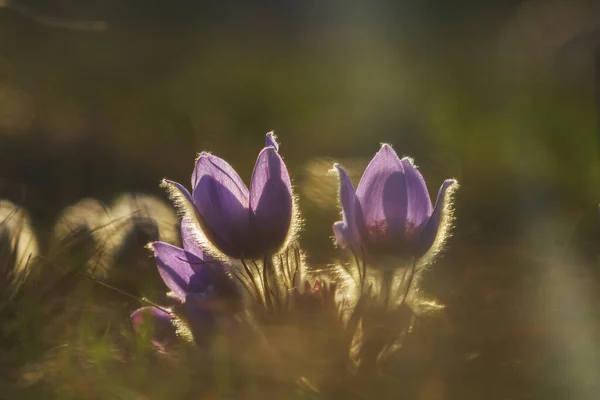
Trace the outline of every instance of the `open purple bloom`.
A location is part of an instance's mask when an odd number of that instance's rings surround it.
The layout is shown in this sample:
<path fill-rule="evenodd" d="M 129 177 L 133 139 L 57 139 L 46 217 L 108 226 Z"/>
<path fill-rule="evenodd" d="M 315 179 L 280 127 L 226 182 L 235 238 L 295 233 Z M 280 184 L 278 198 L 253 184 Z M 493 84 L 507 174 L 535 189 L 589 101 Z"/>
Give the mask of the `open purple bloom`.
<path fill-rule="evenodd" d="M 179 303 L 173 309 L 174 313 L 188 322 L 196 340 L 202 335 L 197 335 L 198 332 L 208 332 L 213 328 L 215 304 L 219 303 L 221 297 L 226 297 L 235 300 L 237 293 L 234 285 L 227 275 L 222 265 L 203 253 L 190 236 L 189 231 L 184 223 L 181 231 L 182 235 L 183 249 L 164 242 L 153 242 L 151 245 L 154 251 L 159 273 L 164 282 L 171 292 L 172 297 Z M 136 311 L 132 315 L 134 326 L 140 319 L 138 312 L 152 308 L 152 317 L 164 331 L 165 320 L 171 322 L 171 315 L 156 308 L 147 307 Z M 159 338 L 155 339 L 160 342 Z"/>
<path fill-rule="evenodd" d="M 340 166 L 336 165 L 340 180 L 340 199 L 343 211 L 343 220 L 335 223 L 333 228 L 337 243 L 343 247 L 363 247 L 369 252 L 383 254 L 406 254 L 414 256 L 422 256 L 431 248 L 435 241 L 443 218 L 443 214 L 448 195 L 448 190 L 457 182 L 451 179 L 444 181 L 439 191 L 435 206 L 432 206 L 425 180 L 409 158 L 400 159 L 390 145 L 384 144 L 366 168 L 356 191 L 345 172 Z"/>
<path fill-rule="evenodd" d="M 192 177 L 192 194 L 179 183 L 164 181 L 173 189 L 180 193 L 193 211 L 206 238 L 222 253 L 233 258 L 261 258 L 276 252 L 282 248 L 290 234 L 293 214 L 293 196 L 290 178 L 285 164 L 278 153 L 278 146 L 271 132 L 266 135 L 266 147 L 260 152 L 254 168 L 249 190 L 236 172 L 225 160 L 208 153 L 202 153 L 197 160 Z"/>

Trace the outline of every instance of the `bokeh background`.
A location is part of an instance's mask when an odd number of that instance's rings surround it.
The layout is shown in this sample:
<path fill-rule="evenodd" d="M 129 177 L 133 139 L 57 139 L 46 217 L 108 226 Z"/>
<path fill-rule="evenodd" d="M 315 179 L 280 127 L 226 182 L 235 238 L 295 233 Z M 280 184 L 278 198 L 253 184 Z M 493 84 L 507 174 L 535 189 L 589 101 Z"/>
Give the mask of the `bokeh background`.
<path fill-rule="evenodd" d="M 305 222 L 301 240 L 311 265 L 321 268 L 340 255 L 331 238 L 331 224 L 338 218 L 336 178 L 327 172 L 338 161 L 352 173 L 355 182 L 381 142 L 391 143 L 399 154 L 415 158 L 434 197 L 442 180 L 453 176 L 462 184 L 456 198 L 456 225 L 445 256 L 438 261 L 423 283 L 430 294 L 446 304 L 454 333 L 449 344 L 462 362 L 443 366 L 424 399 L 595 399 L 600 397 L 600 306 L 597 287 L 600 247 L 600 5 L 597 1 L 573 0 L 483 1 L 406 0 L 396 1 L 308 0 L 232 1 L 0 0 L 0 196 L 28 210 L 41 248 L 48 247 L 61 211 L 86 197 L 110 204 L 123 193 L 143 193 L 167 201 L 158 184 L 163 177 L 188 183 L 196 154 L 206 149 L 228 160 L 247 181 L 266 132 L 274 129 L 297 190 Z"/>

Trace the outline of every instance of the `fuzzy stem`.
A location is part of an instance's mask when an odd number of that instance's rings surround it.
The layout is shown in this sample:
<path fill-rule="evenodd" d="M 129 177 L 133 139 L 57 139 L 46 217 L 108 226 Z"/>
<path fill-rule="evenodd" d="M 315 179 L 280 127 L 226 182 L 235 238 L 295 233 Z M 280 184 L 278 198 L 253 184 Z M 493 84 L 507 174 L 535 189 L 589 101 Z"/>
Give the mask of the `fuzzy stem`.
<path fill-rule="evenodd" d="M 392 289 L 392 284 L 394 272 L 392 268 L 385 268 L 383 271 L 382 281 L 381 283 L 383 292 L 383 309 L 388 309 L 390 296 Z"/>
<path fill-rule="evenodd" d="M 273 304 L 272 302 L 270 289 L 269 287 L 267 265 L 272 266 L 270 263 L 268 265 L 268 257 L 266 254 L 263 260 L 263 269 L 262 273 L 263 277 L 263 282 L 265 298 L 266 303 L 267 311 L 270 312 L 273 310 Z"/>
<path fill-rule="evenodd" d="M 252 285 L 256 293 L 256 296 L 261 300 L 260 291 L 254 277 L 246 263 L 242 258 L 241 260 L 240 260 L 245 270 L 246 274 L 247 274 Z"/>
<path fill-rule="evenodd" d="M 405 302 L 409 293 L 415 275 L 418 258 L 414 256 L 414 258 L 411 270 L 409 277 L 402 300 L 399 306 L 401 307 Z"/>

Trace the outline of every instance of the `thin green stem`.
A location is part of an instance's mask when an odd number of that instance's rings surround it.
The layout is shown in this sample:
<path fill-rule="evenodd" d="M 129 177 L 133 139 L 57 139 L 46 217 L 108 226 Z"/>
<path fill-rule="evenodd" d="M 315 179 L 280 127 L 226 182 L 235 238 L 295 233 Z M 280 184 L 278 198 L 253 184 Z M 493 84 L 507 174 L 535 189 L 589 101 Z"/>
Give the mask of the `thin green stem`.
<path fill-rule="evenodd" d="M 131 298 L 139 301 L 144 302 L 166 313 L 171 314 L 171 311 L 168 310 L 144 297 L 139 297 L 132 294 L 109 284 L 88 274 L 81 272 L 76 272 L 79 274 L 105 287 L 113 290 L 121 294 Z"/>

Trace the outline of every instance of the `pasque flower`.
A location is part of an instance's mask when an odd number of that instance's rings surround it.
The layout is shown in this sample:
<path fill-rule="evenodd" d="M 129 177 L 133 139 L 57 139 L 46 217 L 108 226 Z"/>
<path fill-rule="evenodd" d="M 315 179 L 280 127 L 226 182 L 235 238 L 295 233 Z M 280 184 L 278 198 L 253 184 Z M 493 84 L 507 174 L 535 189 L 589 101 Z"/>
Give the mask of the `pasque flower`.
<path fill-rule="evenodd" d="M 439 190 L 435 207 L 431 202 L 425 181 L 420 173 L 409 158 L 400 159 L 390 145 L 384 144 L 365 169 L 356 192 L 345 171 L 339 165 L 335 165 L 339 174 L 340 184 L 340 198 L 343 220 L 335 223 L 333 227 L 336 240 L 341 247 L 362 248 L 372 253 L 385 254 L 404 254 L 418 257 L 426 253 L 433 245 L 443 225 L 451 188 L 456 185 L 456 181 L 452 179 L 445 180 Z"/>
<path fill-rule="evenodd" d="M 278 145 L 271 132 L 266 137 L 266 147 L 260 152 L 254 168 L 249 190 L 236 172 L 225 160 L 208 153 L 201 153 L 197 160 L 192 177 L 192 193 L 176 182 L 164 181 L 166 185 L 179 203 L 183 203 L 188 215 L 193 218 L 207 241 L 205 244 L 214 246 L 220 253 L 232 258 L 262 258 L 277 252 L 285 246 L 290 236 L 293 225 L 294 205 L 291 181 L 285 164 L 278 153 Z"/>
<path fill-rule="evenodd" d="M 134 312 L 131 317 L 137 330 L 145 317 L 156 329 L 153 340 L 157 345 L 161 344 L 171 331 L 174 331 L 173 323 L 175 316 L 187 322 L 196 342 L 200 342 L 213 327 L 216 315 L 225 308 L 236 303 L 238 298 L 237 288 L 226 273 L 224 266 L 203 253 L 190 236 L 186 223 L 182 223 L 182 235 L 183 249 L 164 242 L 152 242 L 151 246 L 154 252 L 160 276 L 170 291 L 169 295 L 175 300 L 176 304 L 171 308 L 145 307 Z"/>

